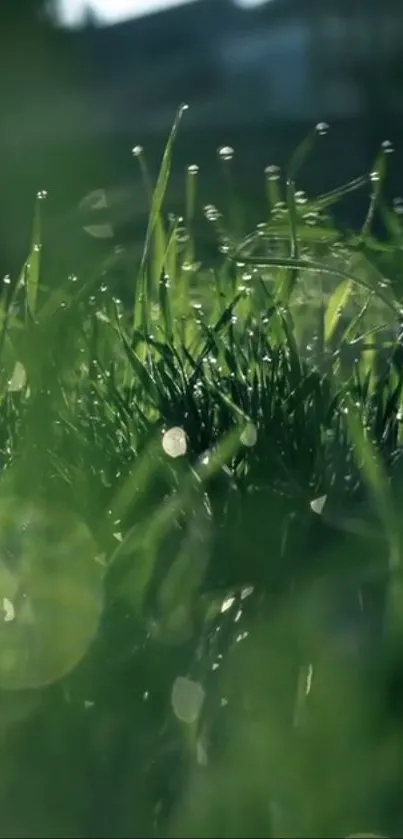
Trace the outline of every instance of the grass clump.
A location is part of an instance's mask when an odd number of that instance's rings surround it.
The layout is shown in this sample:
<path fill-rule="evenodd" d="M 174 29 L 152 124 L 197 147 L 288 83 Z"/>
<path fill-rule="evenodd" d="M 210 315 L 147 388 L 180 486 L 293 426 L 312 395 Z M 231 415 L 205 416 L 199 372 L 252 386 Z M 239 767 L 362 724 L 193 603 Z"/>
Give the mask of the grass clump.
<path fill-rule="evenodd" d="M 402 386 L 400 270 L 403 229 L 398 215 L 383 204 L 381 188 L 388 150 L 382 149 L 371 173 L 327 194 L 310 199 L 296 187 L 300 166 L 324 130 L 323 124 L 298 148 L 283 184 L 277 166 L 267 168 L 268 217 L 249 235 L 243 230 L 229 176 L 226 183 L 231 214 L 212 206 L 205 208 L 206 221 L 216 236 L 218 258 L 209 261 L 198 239 L 196 165 L 188 168 L 184 219 L 166 218 L 164 205 L 179 111 L 152 196 L 143 256 L 133 268 L 133 303 L 123 306 L 113 289 L 116 254 L 85 278 L 58 278 L 57 287 L 41 274 L 43 194 L 38 197 L 30 255 L 19 280 L 5 284 L 1 311 L 0 512 L 2 546 L 0 580 L 4 620 L 0 633 L 0 729 L 3 767 L 0 796 L 4 832 L 12 835 L 101 836 L 311 836 L 401 830 L 399 676 L 401 633 L 400 527 Z M 359 232 L 341 231 L 329 214 L 334 204 L 367 187 L 370 208 Z M 377 219 L 382 221 L 383 235 L 374 236 Z M 221 163 L 231 166 L 228 148 Z"/>

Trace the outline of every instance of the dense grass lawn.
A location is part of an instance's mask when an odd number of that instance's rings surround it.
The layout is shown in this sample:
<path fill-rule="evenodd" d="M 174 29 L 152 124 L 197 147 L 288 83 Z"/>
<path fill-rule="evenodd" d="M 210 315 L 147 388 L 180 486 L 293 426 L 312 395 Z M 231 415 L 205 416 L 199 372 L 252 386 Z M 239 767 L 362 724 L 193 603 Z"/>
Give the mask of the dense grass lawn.
<path fill-rule="evenodd" d="M 20 276 L 4 279 L 1 307 L 0 498 L 0 739 L 0 835 L 76 837 L 236 836 L 287 837 L 343 836 L 361 832 L 399 836 L 403 828 L 402 697 L 403 606 L 401 560 L 403 373 L 402 331 L 403 201 L 388 206 L 381 197 L 390 147 L 385 143 L 368 174 L 323 195 L 307 196 L 298 189 L 299 171 L 327 129 L 320 124 L 298 148 L 285 173 L 272 166 L 266 173 L 267 215 L 247 236 L 242 227 L 243 196 L 235 193 L 231 179 L 231 148 L 221 148 L 223 205 L 204 207 L 206 233 L 200 233 L 197 165 L 188 169 L 182 217 L 170 216 L 166 197 L 179 111 L 150 200 L 149 223 L 143 251 L 125 259 L 125 302 L 119 296 L 121 253 L 108 253 L 83 273 L 49 274 L 42 232 L 45 194 L 38 195 L 29 256 Z M 339 230 L 334 220 L 335 205 L 361 191 L 368 196 L 368 211 L 360 230 Z M 139 150 L 140 165 L 149 190 L 144 158 Z"/>

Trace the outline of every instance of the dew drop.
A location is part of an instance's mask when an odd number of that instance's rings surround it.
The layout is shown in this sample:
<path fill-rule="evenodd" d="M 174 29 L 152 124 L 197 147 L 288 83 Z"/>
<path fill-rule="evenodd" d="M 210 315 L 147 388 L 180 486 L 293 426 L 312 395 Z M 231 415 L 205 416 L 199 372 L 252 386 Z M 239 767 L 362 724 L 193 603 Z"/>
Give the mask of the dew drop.
<path fill-rule="evenodd" d="M 133 156 L 138 157 L 140 157 L 143 153 L 143 147 L 140 145 L 135 145 L 132 150 L 132 152 Z"/>
<path fill-rule="evenodd" d="M 233 595 L 228 595 L 223 601 L 221 605 L 221 613 L 224 613 L 228 611 L 232 606 L 235 601 L 235 596 Z"/>
<path fill-rule="evenodd" d="M 40 200 L 44 200 L 46 199 L 48 194 L 46 190 L 40 190 L 42 191 L 38 191 L 37 196 L 38 199 Z"/>
<path fill-rule="evenodd" d="M 316 130 L 320 136 L 324 136 L 328 133 L 329 127 L 328 123 L 322 121 L 316 124 Z"/>
<path fill-rule="evenodd" d="M 317 515 L 321 515 L 323 511 L 325 504 L 327 500 L 327 495 L 323 495 L 323 496 L 318 497 L 310 502 L 310 506 L 312 511 Z"/>
<path fill-rule="evenodd" d="M 183 271 L 187 273 L 195 272 L 197 269 L 197 264 L 187 260 L 183 262 L 182 266 L 181 266 Z"/>
<path fill-rule="evenodd" d="M 189 174 L 190 175 L 194 176 L 198 174 L 199 172 L 199 166 L 196 164 L 192 164 L 188 166 L 187 170 Z"/>
<path fill-rule="evenodd" d="M 10 285 L 11 283 L 11 277 L 9 275 L 5 275 L 3 278 L 3 283 L 7 285 Z"/>
<path fill-rule="evenodd" d="M 274 204 L 273 209 L 273 217 L 278 218 L 282 217 L 288 213 L 286 205 L 284 201 L 279 201 Z"/>
<path fill-rule="evenodd" d="M 242 444 L 246 447 L 252 448 L 256 445 L 257 439 L 257 431 L 256 426 L 252 423 L 248 423 L 245 427 L 240 436 L 240 440 Z"/>
<path fill-rule="evenodd" d="M 162 441 L 162 445 L 165 452 L 169 457 L 175 458 L 180 457 L 185 455 L 187 451 L 187 440 L 185 432 L 181 427 L 173 427 L 164 433 Z"/>
<path fill-rule="evenodd" d="M 213 205 L 208 205 L 204 207 L 204 214 L 206 219 L 210 222 L 216 222 L 220 218 L 220 214 L 217 208 Z"/>
<path fill-rule="evenodd" d="M 301 205 L 306 204 L 308 200 L 306 193 L 302 190 L 297 190 L 295 193 L 295 200 L 296 204 Z"/>
<path fill-rule="evenodd" d="M 266 175 L 270 181 L 278 181 L 280 178 L 280 167 L 276 165 L 272 164 L 267 166 L 266 165 L 265 172 Z"/>
<path fill-rule="evenodd" d="M 223 145 L 225 146 L 221 146 L 218 150 L 218 154 L 221 159 L 225 161 L 227 161 L 231 160 L 234 156 L 234 150 L 231 146 L 227 145 Z"/>
<path fill-rule="evenodd" d="M 378 170 L 373 170 L 370 174 L 370 178 L 371 182 L 376 183 L 380 181 L 380 174 Z"/>
<path fill-rule="evenodd" d="M 25 368 L 21 362 L 17 361 L 14 367 L 12 375 L 8 382 L 8 390 L 11 392 L 18 392 L 24 389 L 27 381 L 27 376 Z"/>
<path fill-rule="evenodd" d="M 200 714 L 205 696 L 205 692 L 201 684 L 192 680 L 187 677 L 180 676 L 175 679 L 172 689 L 171 698 L 171 703 L 175 716 L 182 722 L 189 724 L 196 722 Z"/>
<path fill-rule="evenodd" d="M 179 244 L 184 244 L 188 242 L 189 240 L 189 234 L 186 228 L 184 227 L 179 227 L 176 229 L 175 236 L 176 242 Z"/>
<path fill-rule="evenodd" d="M 382 149 L 384 153 L 390 154 L 394 152 L 394 148 L 392 142 L 388 140 L 386 140 L 382 142 Z"/>
<path fill-rule="evenodd" d="M 12 601 L 8 598 L 4 596 L 2 603 L 4 614 L 4 622 L 12 622 L 15 618 L 15 609 Z"/>
<path fill-rule="evenodd" d="M 319 215 L 317 212 L 313 211 L 312 212 L 306 213 L 303 217 L 303 219 L 307 225 L 311 226 L 315 226 L 319 221 Z"/>
<path fill-rule="evenodd" d="M 395 197 L 393 201 L 393 209 L 395 213 L 399 215 L 403 215 L 403 198 L 401 197 Z"/>

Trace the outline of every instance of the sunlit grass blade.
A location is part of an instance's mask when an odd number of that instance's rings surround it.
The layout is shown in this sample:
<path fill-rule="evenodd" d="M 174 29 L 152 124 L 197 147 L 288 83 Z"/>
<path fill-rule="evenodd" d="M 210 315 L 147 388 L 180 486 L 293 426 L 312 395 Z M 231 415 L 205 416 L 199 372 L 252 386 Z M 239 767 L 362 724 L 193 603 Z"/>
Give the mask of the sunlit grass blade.
<path fill-rule="evenodd" d="M 144 328 L 147 332 L 148 316 L 148 309 L 151 298 L 151 290 L 146 270 L 153 234 L 158 224 L 169 179 L 174 145 L 183 114 L 187 110 L 187 105 L 181 105 L 178 111 L 165 148 L 159 173 L 153 193 L 151 206 L 138 279 L 138 289 L 136 293 L 137 301 L 135 307 L 133 328 Z"/>
<path fill-rule="evenodd" d="M 22 279 L 26 289 L 26 293 L 27 311 L 31 316 L 35 316 L 36 305 L 40 279 L 41 251 L 42 247 L 42 218 L 41 203 L 46 194 L 41 192 L 37 196 L 35 207 L 31 242 L 29 255 L 24 267 Z"/>
<path fill-rule="evenodd" d="M 348 302 L 352 291 L 352 284 L 350 280 L 343 280 L 337 287 L 331 296 L 328 302 L 325 313 L 324 322 L 324 335 L 325 343 L 329 343 L 332 339 Z"/>

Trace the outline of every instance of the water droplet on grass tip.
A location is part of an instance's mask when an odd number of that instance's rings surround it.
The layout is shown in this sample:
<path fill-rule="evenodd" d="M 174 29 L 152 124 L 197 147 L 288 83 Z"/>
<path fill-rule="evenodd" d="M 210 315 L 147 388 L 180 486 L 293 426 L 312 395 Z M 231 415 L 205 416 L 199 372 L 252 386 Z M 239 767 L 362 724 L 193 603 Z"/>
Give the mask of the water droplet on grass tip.
<path fill-rule="evenodd" d="M 143 151 L 143 147 L 141 145 L 137 145 L 133 147 L 132 152 L 133 156 L 138 157 L 139 157 L 142 155 Z"/>
<path fill-rule="evenodd" d="M 388 153 L 389 154 L 394 152 L 394 148 L 392 143 L 388 140 L 386 140 L 382 142 L 382 149 L 384 153 Z"/>
<path fill-rule="evenodd" d="M 199 166 L 196 164 L 193 164 L 189 165 L 187 170 L 190 175 L 197 175 L 199 171 Z"/>
<path fill-rule="evenodd" d="M 204 214 L 206 219 L 210 222 L 216 222 L 220 218 L 220 214 L 217 208 L 213 205 L 207 205 L 204 209 Z"/>
<path fill-rule="evenodd" d="M 270 181 L 278 181 L 280 177 L 280 167 L 274 164 L 273 164 L 266 166 L 265 171 L 266 176 L 267 176 Z"/>
<path fill-rule="evenodd" d="M 218 154 L 221 159 L 225 161 L 227 161 L 231 160 L 234 156 L 234 150 L 231 146 L 227 145 L 224 145 L 218 149 Z"/>
<path fill-rule="evenodd" d="M 316 124 L 316 130 L 320 136 L 322 136 L 326 135 L 329 129 L 329 127 L 328 123 L 322 121 Z"/>

